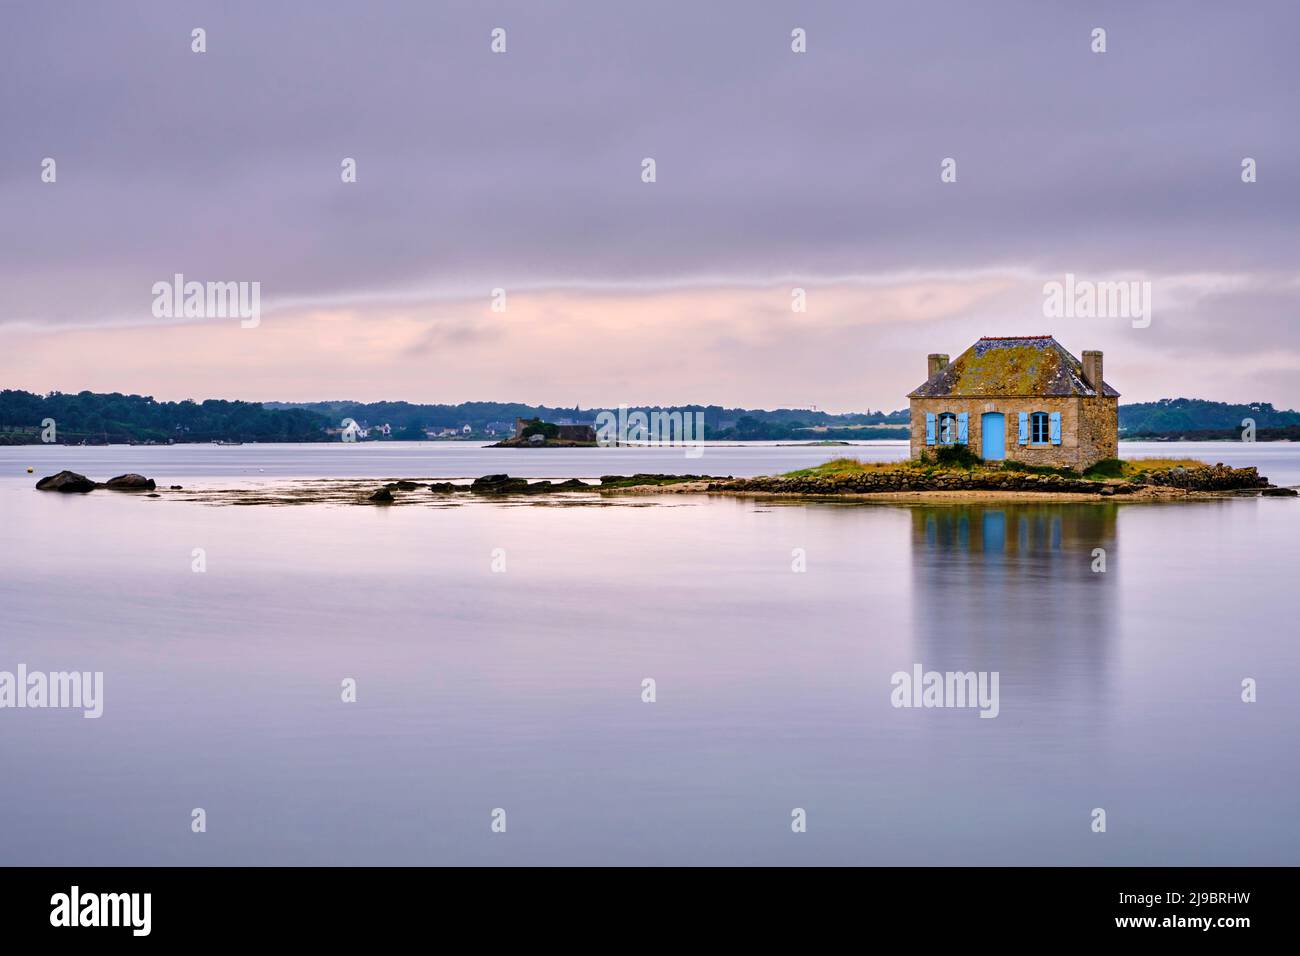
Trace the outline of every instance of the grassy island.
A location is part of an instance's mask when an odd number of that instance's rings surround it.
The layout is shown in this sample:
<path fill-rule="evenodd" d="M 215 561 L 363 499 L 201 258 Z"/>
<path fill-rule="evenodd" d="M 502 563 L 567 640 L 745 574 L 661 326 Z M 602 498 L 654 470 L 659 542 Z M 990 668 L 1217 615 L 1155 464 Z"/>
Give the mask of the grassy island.
<path fill-rule="evenodd" d="M 1102 460 L 1082 473 L 1066 468 L 1032 466 L 1012 461 L 986 463 L 961 446 L 913 460 L 898 462 L 865 462 L 850 458 L 838 458 L 822 464 L 781 475 L 710 483 L 708 491 L 811 496 L 860 496 L 943 493 L 947 495 L 969 493 L 982 498 L 988 493 L 1044 493 L 1075 496 L 1183 497 L 1202 494 L 1215 496 L 1232 493 L 1294 493 L 1284 489 L 1273 489 L 1254 467 L 1236 468 L 1189 459 Z"/>

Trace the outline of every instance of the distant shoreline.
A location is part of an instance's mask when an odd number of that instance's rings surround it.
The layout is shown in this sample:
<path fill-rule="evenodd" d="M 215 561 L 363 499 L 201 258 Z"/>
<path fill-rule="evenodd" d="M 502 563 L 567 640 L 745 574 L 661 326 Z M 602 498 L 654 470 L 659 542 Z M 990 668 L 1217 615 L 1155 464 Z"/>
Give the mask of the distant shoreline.
<path fill-rule="evenodd" d="M 38 444 L 45 438 L 61 444 L 179 443 L 240 442 L 313 443 L 338 441 L 345 426 L 361 441 L 500 441 L 516 433 L 518 421 L 538 419 L 562 427 L 590 424 L 610 408 L 561 407 L 508 402 L 416 403 L 401 401 L 256 402 L 219 399 L 159 401 L 147 395 L 91 392 L 37 394 L 21 390 L 0 390 L 0 444 Z M 798 443 L 808 441 L 908 440 L 910 433 L 908 409 L 832 413 L 815 408 L 751 409 L 710 404 L 622 406 L 629 412 L 698 415 L 704 429 L 693 433 L 709 441 Z M 1279 409 L 1265 402 L 1231 403 L 1177 397 L 1118 406 L 1121 441 L 1236 441 L 1251 433 L 1256 441 L 1300 441 L 1300 411 Z"/>
<path fill-rule="evenodd" d="M 382 439 L 345 443 L 336 439 L 271 439 L 262 441 L 251 439 L 151 442 L 145 441 L 77 442 L 41 442 L 38 437 L 0 433 L 0 447 L 31 447 L 48 446 L 70 448 L 139 447 L 158 448 L 182 446 L 236 447 L 242 445 L 302 445 L 307 446 L 353 444 L 372 446 L 396 444 L 465 445 L 508 449 L 531 447 L 523 443 L 507 444 L 489 438 L 405 439 Z M 765 445 L 775 447 L 801 447 L 870 446 L 884 444 L 908 445 L 908 438 L 889 438 L 842 440 L 783 441 L 771 439 L 706 439 L 701 443 L 708 447 L 742 447 L 752 445 Z M 1238 437 L 1224 437 L 1120 436 L 1120 443 L 1150 443 L 1287 444 L 1300 441 L 1300 437 L 1269 437 L 1261 431 L 1253 442 L 1244 442 Z M 554 442 L 539 446 L 547 448 L 600 448 L 599 443 Z"/>

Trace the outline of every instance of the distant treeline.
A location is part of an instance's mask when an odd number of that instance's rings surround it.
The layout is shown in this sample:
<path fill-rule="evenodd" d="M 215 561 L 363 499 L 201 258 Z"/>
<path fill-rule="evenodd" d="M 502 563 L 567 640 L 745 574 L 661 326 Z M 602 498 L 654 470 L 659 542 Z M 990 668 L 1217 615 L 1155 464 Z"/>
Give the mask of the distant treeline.
<path fill-rule="evenodd" d="M 1257 430 L 1285 428 L 1289 426 L 1300 426 L 1300 412 L 1289 410 L 1278 410 L 1268 403 L 1231 404 L 1184 398 L 1178 398 L 1119 406 L 1119 424 L 1121 432 L 1125 437 L 1214 431 L 1234 433 L 1229 437 L 1240 438 L 1243 420 L 1251 418 L 1255 423 Z"/>
<path fill-rule="evenodd" d="M 762 420 L 749 413 L 742 415 L 732 427 L 708 429 L 706 420 L 706 437 L 711 440 L 757 441 L 790 439 L 811 440 L 842 440 L 853 441 L 889 439 L 906 440 L 910 435 L 907 412 L 890 413 L 902 416 L 902 423 L 896 427 L 879 427 L 889 420 L 889 415 L 875 422 L 852 423 L 878 427 L 836 427 L 830 424 L 813 431 L 813 423 L 802 417 L 785 420 Z"/>
<path fill-rule="evenodd" d="M 36 394 L 15 390 L 0 391 L 0 444 L 38 444 L 43 420 L 54 420 L 56 440 L 61 443 L 182 442 L 236 441 L 291 442 L 339 440 L 325 429 L 338 429 L 346 418 L 365 426 L 390 425 L 390 439 L 422 440 L 427 430 L 455 429 L 459 436 L 469 424 L 472 437 L 485 437 L 490 425 L 501 431 L 513 429 L 515 418 L 592 423 L 603 409 L 486 402 L 429 405 L 400 402 L 365 403 L 341 401 L 308 403 L 254 402 L 214 400 L 162 402 L 148 396 L 88 392 Z M 752 410 L 687 404 L 683 406 L 633 406 L 628 411 L 702 413 L 707 438 L 739 440 L 812 439 L 849 439 L 907 437 L 904 429 L 854 429 L 846 426 L 894 423 L 906 428 L 907 411 L 835 414 L 805 409 Z M 807 431 L 818 426 L 827 431 Z"/>
<path fill-rule="evenodd" d="M 84 392 L 73 394 L 52 392 L 44 396 L 14 389 L 0 391 L 0 444 L 39 444 L 45 420 L 53 420 L 55 440 L 60 443 L 120 443 L 129 441 L 184 442 L 221 440 L 234 441 L 295 442 L 326 440 L 324 417 L 300 410 L 270 410 L 257 403 L 219 400 L 160 402 L 148 396 Z"/>
<path fill-rule="evenodd" d="M 515 418 L 531 419 L 535 417 L 550 422 L 569 420 L 575 423 L 594 423 L 602 411 L 618 412 L 618 408 L 538 406 L 517 403 L 469 402 L 454 405 L 399 402 L 362 403 L 343 401 L 306 403 L 264 402 L 267 409 L 304 410 L 323 415 L 336 427 L 346 418 L 369 424 L 390 424 L 394 430 L 460 428 L 468 424 L 474 433 L 482 433 L 491 425 L 507 425 L 512 428 Z M 707 437 L 722 439 L 759 440 L 791 437 L 799 428 L 848 426 L 892 423 L 907 426 L 908 410 L 836 414 L 807 409 L 755 410 L 709 405 L 646 406 L 629 406 L 628 412 L 702 413 Z"/>
<path fill-rule="evenodd" d="M 426 430 L 455 429 L 459 436 L 469 424 L 471 437 L 485 437 L 492 426 L 498 435 L 512 429 L 515 418 L 594 423 L 602 409 L 469 401 L 456 405 L 397 402 L 363 403 L 343 401 L 305 403 L 253 402 L 220 400 L 161 402 L 147 396 L 89 392 L 36 394 L 17 390 L 0 390 L 0 444 L 39 443 L 44 420 L 53 419 L 59 443 L 148 441 L 157 442 L 235 441 L 294 442 L 339 440 L 325 429 L 338 429 L 346 418 L 365 426 L 390 425 L 389 439 L 424 439 Z M 906 439 L 909 435 L 907 410 L 835 414 L 809 409 L 753 410 L 710 405 L 632 406 L 628 412 L 702 414 L 708 440 L 837 440 Z M 1275 410 L 1270 403 L 1231 404 L 1183 398 L 1120 406 L 1119 421 L 1122 438 L 1240 440 L 1244 418 L 1255 421 L 1256 440 L 1300 440 L 1300 412 Z"/>
<path fill-rule="evenodd" d="M 1165 432 L 1147 432 L 1132 434 L 1125 433 L 1122 437 L 1126 439 L 1149 441 L 1243 441 L 1243 428 L 1233 429 L 1199 429 Z M 1254 436 L 1254 441 L 1300 441 L 1300 424 L 1273 428 L 1258 428 Z"/>

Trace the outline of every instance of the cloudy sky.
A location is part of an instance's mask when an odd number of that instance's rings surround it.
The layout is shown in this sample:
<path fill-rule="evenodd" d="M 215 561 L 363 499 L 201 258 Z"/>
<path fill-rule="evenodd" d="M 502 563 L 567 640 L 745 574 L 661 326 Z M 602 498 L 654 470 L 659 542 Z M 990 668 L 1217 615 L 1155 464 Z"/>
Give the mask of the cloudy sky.
<path fill-rule="evenodd" d="M 140 392 L 163 398 L 505 400 L 567 405 L 699 402 L 853 410 L 903 407 L 933 350 L 957 354 L 979 336 L 1054 333 L 1069 350 L 1104 349 L 1107 378 L 1130 402 L 1182 395 L 1300 407 L 1300 59 L 1300 4 L 1183 2 L 559 2 L 3 2 L 0 27 L 0 385 L 14 388 Z M 1043 284 L 1065 277 L 1151 281 L 1151 325 L 1141 329 L 1128 317 L 1045 318 Z M 155 318 L 152 287 L 178 273 L 197 281 L 261 282 L 261 321 Z M 791 311 L 791 288 L 806 288 L 807 312 Z M 1244 157 L 1256 160 L 1258 182 L 1242 183 Z M 506 53 L 489 49 L 495 27 L 506 29 Z M 206 30 L 206 53 L 191 52 L 193 28 Z M 956 182 L 941 182 L 941 161 L 956 159 Z M 342 182 L 343 158 L 356 159 L 357 182 Z M 807 53 L 790 50 L 795 27 L 806 30 Z M 506 289 L 506 311 L 491 310 L 492 289 Z M 643 158 L 655 159 L 656 182 L 642 182 Z M 1106 29 L 1106 53 L 1091 50 L 1096 27 Z M 45 158 L 55 159 L 56 182 L 41 181 Z"/>

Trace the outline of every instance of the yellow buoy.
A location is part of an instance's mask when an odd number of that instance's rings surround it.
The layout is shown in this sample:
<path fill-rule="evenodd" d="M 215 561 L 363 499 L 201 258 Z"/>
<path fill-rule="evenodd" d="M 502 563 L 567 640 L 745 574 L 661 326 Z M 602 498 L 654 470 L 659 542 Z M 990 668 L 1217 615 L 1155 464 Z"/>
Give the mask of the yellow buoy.
<path fill-rule="evenodd" d="M 30 474 L 34 472 L 32 467 L 28 467 L 26 472 Z"/>

